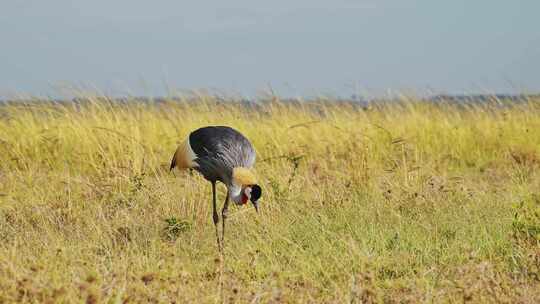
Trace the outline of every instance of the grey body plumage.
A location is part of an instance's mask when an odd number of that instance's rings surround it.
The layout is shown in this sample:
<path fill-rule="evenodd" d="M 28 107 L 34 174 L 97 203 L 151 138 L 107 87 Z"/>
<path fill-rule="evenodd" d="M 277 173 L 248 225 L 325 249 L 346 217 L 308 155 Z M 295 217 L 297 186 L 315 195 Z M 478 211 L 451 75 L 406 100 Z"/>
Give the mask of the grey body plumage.
<path fill-rule="evenodd" d="M 251 168 L 254 164 L 256 159 L 254 148 L 247 138 L 237 131 L 229 127 L 223 126 L 211 126 L 198 129 L 192 132 L 189 136 L 189 142 L 192 149 L 197 157 L 194 161 L 199 165 L 195 169 L 211 182 L 220 181 L 229 186 L 232 185 L 232 176 L 234 168 L 239 167 Z"/>

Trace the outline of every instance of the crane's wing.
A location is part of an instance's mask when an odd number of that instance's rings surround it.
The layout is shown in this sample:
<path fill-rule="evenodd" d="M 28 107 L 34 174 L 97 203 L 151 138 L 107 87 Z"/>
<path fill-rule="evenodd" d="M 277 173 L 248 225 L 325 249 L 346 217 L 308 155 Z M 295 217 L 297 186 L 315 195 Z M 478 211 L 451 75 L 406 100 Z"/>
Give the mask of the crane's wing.
<path fill-rule="evenodd" d="M 176 167 L 181 169 L 194 168 L 199 165 L 195 162 L 197 156 L 194 151 L 193 151 L 189 142 L 189 136 L 181 143 L 175 152 L 171 161 L 170 170 Z"/>
<path fill-rule="evenodd" d="M 171 168 L 177 166 L 181 168 L 195 168 L 205 176 L 208 180 L 219 180 L 224 181 L 232 177 L 232 170 L 236 167 L 243 167 L 250 168 L 254 165 L 256 156 L 253 147 L 247 138 L 237 131 L 229 127 L 223 126 L 211 126 L 201 128 L 193 131 L 182 145 L 180 145 L 171 163 Z"/>

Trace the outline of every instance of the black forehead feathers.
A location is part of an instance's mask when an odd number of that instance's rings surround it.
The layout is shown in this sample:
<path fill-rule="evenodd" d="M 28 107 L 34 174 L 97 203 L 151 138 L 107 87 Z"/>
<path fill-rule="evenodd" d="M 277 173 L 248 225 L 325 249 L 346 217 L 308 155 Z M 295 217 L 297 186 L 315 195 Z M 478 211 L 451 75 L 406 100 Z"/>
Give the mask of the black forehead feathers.
<path fill-rule="evenodd" d="M 261 187 L 258 185 L 252 185 L 251 188 L 252 189 L 251 194 L 251 199 L 254 201 L 258 200 L 261 197 L 262 191 Z"/>

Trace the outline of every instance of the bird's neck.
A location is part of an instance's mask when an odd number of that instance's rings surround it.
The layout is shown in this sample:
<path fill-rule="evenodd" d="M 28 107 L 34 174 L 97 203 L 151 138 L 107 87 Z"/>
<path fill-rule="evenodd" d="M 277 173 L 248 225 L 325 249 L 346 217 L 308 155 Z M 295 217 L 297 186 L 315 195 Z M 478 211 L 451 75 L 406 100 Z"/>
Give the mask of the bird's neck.
<path fill-rule="evenodd" d="M 229 194 L 230 199 L 231 199 L 237 204 L 243 204 L 243 196 L 242 189 L 240 186 L 233 184 L 228 186 Z"/>

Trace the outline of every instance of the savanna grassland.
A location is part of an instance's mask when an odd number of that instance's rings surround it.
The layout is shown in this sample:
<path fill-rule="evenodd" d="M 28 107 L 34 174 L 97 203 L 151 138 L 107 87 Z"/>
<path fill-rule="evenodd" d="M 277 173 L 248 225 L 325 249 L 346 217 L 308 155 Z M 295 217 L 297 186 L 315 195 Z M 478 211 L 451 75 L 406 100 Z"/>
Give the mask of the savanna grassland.
<path fill-rule="evenodd" d="M 463 302 L 480 303 L 540 303 L 540 99 L 517 103 L 498 101 L 477 104 L 427 103 L 411 99 L 362 107 L 348 103 L 316 102 L 283 103 L 273 99 L 254 105 L 236 102 L 217 102 L 213 97 L 199 97 L 196 102 L 173 100 L 158 103 L 129 101 L 114 102 L 104 98 L 89 98 L 77 103 L 58 103 L 42 100 L 0 105 L 0 302 L 57 303 L 373 303 Z M 256 172 L 264 191 L 258 216 L 250 206 L 230 208 L 223 267 L 219 261 L 211 212 L 211 185 L 196 173 L 169 171 L 169 162 L 176 147 L 192 129 L 206 125 L 229 125 L 243 132 L 253 143 L 258 153 Z M 226 190 L 221 184 L 218 199 L 222 202 Z"/>

